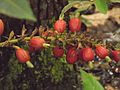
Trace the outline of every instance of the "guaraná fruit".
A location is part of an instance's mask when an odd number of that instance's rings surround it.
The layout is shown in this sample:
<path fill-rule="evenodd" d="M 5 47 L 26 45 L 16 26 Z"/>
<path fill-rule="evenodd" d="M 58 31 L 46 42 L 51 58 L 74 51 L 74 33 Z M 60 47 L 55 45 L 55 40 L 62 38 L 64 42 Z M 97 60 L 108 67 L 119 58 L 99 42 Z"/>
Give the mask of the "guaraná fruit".
<path fill-rule="evenodd" d="M 34 37 L 30 40 L 29 45 L 30 47 L 36 51 L 37 50 L 39 50 L 43 48 L 44 47 L 49 46 L 49 44 L 46 44 L 44 39 L 39 37 Z"/>
<path fill-rule="evenodd" d="M 75 17 L 73 18 L 71 18 L 69 22 L 69 27 L 71 32 L 77 32 L 81 30 L 81 20 L 79 18 Z"/>
<path fill-rule="evenodd" d="M 120 59 L 120 51 L 119 50 L 115 50 L 113 52 L 112 50 L 112 55 L 113 61 L 114 59 L 117 63 Z"/>
<path fill-rule="evenodd" d="M 96 55 L 100 57 L 98 58 L 104 59 L 107 55 L 108 57 L 109 53 L 108 51 L 105 47 L 98 45 L 100 46 L 96 46 L 96 50 L 94 51 L 96 51 Z"/>
<path fill-rule="evenodd" d="M 55 32 L 56 31 L 59 33 L 63 33 L 65 31 L 66 27 L 66 22 L 63 20 L 57 20 L 54 25 Z"/>
<path fill-rule="evenodd" d="M 105 59 L 107 62 L 111 62 L 111 58 L 108 56 L 109 54 L 108 48 L 107 50 L 105 47 L 98 45 L 97 47 L 96 45 L 96 50 L 95 51 L 97 56 L 101 59 Z"/>
<path fill-rule="evenodd" d="M 70 48 L 67 52 L 66 59 L 69 64 L 74 64 L 77 60 L 78 59 L 77 52 L 75 48 Z"/>
<path fill-rule="evenodd" d="M 94 58 L 94 53 L 92 49 L 88 47 L 84 48 L 83 47 L 81 54 L 84 61 L 88 62 L 93 60 Z"/>
<path fill-rule="evenodd" d="M 4 24 L 2 20 L 0 18 L 0 37 L 3 33 L 4 29 Z"/>
<path fill-rule="evenodd" d="M 19 62 L 24 63 L 26 63 L 29 68 L 33 68 L 34 67 L 32 63 L 30 61 L 30 57 L 29 53 L 25 50 L 21 48 L 20 48 L 16 50 L 16 57 L 18 58 Z"/>
<path fill-rule="evenodd" d="M 53 53 L 56 58 L 59 58 L 63 56 L 64 52 L 64 51 L 63 47 L 59 46 L 55 46 L 53 49 Z"/>

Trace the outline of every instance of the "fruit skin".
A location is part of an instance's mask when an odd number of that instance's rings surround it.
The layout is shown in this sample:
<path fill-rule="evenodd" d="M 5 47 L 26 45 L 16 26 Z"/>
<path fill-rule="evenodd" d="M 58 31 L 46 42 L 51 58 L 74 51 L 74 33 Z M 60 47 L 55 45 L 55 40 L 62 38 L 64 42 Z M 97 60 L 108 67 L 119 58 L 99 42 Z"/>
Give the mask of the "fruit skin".
<path fill-rule="evenodd" d="M 59 33 L 63 33 L 65 31 L 66 27 L 66 22 L 63 20 L 57 20 L 54 25 L 55 32 L 56 31 Z"/>
<path fill-rule="evenodd" d="M 78 58 L 76 50 L 77 49 L 71 48 L 67 51 L 66 59 L 69 64 L 74 64 L 77 60 Z"/>
<path fill-rule="evenodd" d="M 117 63 L 120 59 L 120 51 L 118 50 L 114 50 L 113 52 L 112 50 L 112 56 L 113 58 Z"/>
<path fill-rule="evenodd" d="M 63 56 L 64 52 L 64 51 L 63 47 L 57 46 L 56 45 L 53 49 L 53 53 L 56 58 L 59 58 Z"/>
<path fill-rule="evenodd" d="M 107 49 L 105 47 L 101 46 L 96 46 L 96 50 L 95 51 L 97 56 L 99 56 L 99 58 L 104 59 L 107 55 L 108 57 L 109 53 Z"/>
<path fill-rule="evenodd" d="M 19 61 L 19 62 L 23 63 L 27 63 L 25 62 L 30 61 L 30 56 L 28 52 L 21 48 L 20 48 L 16 50 L 16 55 Z"/>
<path fill-rule="evenodd" d="M 94 53 L 92 49 L 88 47 L 87 47 L 83 49 L 82 50 L 81 54 L 84 61 L 89 62 L 87 61 L 92 61 L 94 58 Z"/>
<path fill-rule="evenodd" d="M 71 32 L 77 32 L 81 30 L 81 22 L 79 18 L 75 17 L 73 18 L 71 18 L 69 22 L 69 27 Z"/>
<path fill-rule="evenodd" d="M 34 37 L 30 40 L 29 45 L 30 47 L 35 50 L 38 50 L 43 48 L 43 44 L 45 44 L 45 40 L 42 38 L 38 37 Z"/>
<path fill-rule="evenodd" d="M 4 24 L 2 20 L 0 18 L 0 37 L 3 33 L 4 29 Z"/>

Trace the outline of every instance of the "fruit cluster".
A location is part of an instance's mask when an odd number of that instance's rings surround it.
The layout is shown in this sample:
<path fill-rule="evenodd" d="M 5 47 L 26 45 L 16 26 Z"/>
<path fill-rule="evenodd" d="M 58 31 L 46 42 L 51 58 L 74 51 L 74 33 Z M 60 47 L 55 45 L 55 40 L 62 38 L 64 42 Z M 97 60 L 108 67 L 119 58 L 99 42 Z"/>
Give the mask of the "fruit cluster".
<path fill-rule="evenodd" d="M 85 62 L 89 62 L 95 59 L 95 55 L 97 55 L 101 60 L 104 59 L 108 60 L 109 63 L 111 60 L 111 59 L 115 60 L 117 63 L 120 59 L 119 54 L 120 56 L 120 51 L 118 50 L 114 50 L 111 52 L 112 56 L 111 54 L 111 58 L 110 60 L 109 54 L 110 56 L 109 50 L 104 47 L 100 45 L 97 45 L 95 49 L 95 51 L 91 48 L 90 47 L 86 47 L 81 49 L 77 49 L 74 47 L 70 47 L 72 48 L 67 49 L 66 58 L 67 62 L 71 64 L 73 64 L 79 60 L 79 59 L 84 61 Z M 53 50 L 54 54 L 55 57 L 59 58 L 63 56 L 64 51 L 63 47 L 55 46 Z"/>
<path fill-rule="evenodd" d="M 71 32 L 77 32 L 81 30 L 81 21 L 78 17 L 74 17 L 70 19 L 69 24 L 69 28 Z M 57 20 L 54 25 L 54 29 L 59 33 L 63 33 L 65 31 L 66 27 L 67 26 L 65 21 L 60 19 L 61 20 Z"/>
<path fill-rule="evenodd" d="M 78 59 L 82 59 L 83 61 L 88 62 L 94 60 L 95 57 L 93 56 L 97 55 L 100 59 L 106 59 L 109 63 L 111 60 L 109 56 L 110 55 L 109 50 L 104 47 L 100 45 L 96 45 L 95 52 L 91 49 L 93 48 L 87 47 L 83 48 L 79 50 L 78 47 L 76 50 L 75 47 L 71 47 L 70 49 L 67 49 L 66 59 L 68 63 L 72 64 L 76 62 Z M 79 18 L 75 17 L 71 19 L 70 18 L 69 24 L 69 28 L 71 32 L 79 32 L 81 29 L 81 20 Z M 59 33 L 63 33 L 65 31 L 66 27 L 66 22 L 63 20 L 57 20 L 54 26 L 54 29 Z M 64 51 L 63 48 L 63 47 L 56 46 L 54 49 L 54 56 L 57 57 L 63 56 Z M 120 59 L 120 51 L 118 50 L 113 50 L 111 54 L 112 54 L 112 59 L 116 61 L 117 63 Z"/>
<path fill-rule="evenodd" d="M 83 60 L 85 62 L 90 62 L 94 60 L 95 58 L 95 56 L 97 56 L 101 59 L 104 59 L 108 61 L 109 63 L 111 60 L 111 58 L 117 62 L 120 60 L 120 51 L 118 50 L 112 50 L 111 54 L 112 56 L 110 59 L 109 54 L 110 56 L 109 50 L 104 47 L 105 46 L 100 45 L 88 46 L 90 45 L 80 48 L 82 47 L 77 47 L 77 49 L 75 45 L 73 45 L 69 44 L 67 40 L 62 40 L 67 36 L 64 36 L 68 33 L 64 34 L 63 33 L 64 33 L 66 29 L 67 24 L 65 23 L 67 22 L 61 19 L 59 20 L 57 20 L 54 25 L 54 30 L 56 31 L 49 30 L 42 32 L 41 37 L 39 36 L 35 36 L 31 37 L 28 43 L 29 48 L 29 52 L 35 52 L 43 49 L 44 48 L 48 47 L 52 47 L 53 49 L 53 51 L 52 51 L 55 58 L 60 58 L 64 56 L 64 55 L 66 56 L 66 60 L 69 64 L 73 64 L 79 60 Z M 16 55 L 18 59 L 21 63 L 26 63 L 28 67 L 32 68 L 34 67 L 32 63 L 30 61 L 30 56 L 28 52 L 28 51 L 25 50 L 17 46 L 13 45 L 13 46 L 16 50 Z M 69 24 L 69 28 L 71 33 L 80 32 L 81 28 L 81 22 L 80 18 L 76 17 L 74 17 L 70 19 Z M 50 38 L 48 38 L 48 37 L 51 37 L 56 39 L 52 39 L 56 42 L 57 40 L 59 41 L 63 41 L 61 42 L 66 44 L 64 45 L 53 45 L 53 47 L 49 44 L 48 45 L 46 41 Z M 0 34 L 1 36 L 4 30 L 4 25 L 2 20 L 0 20 Z M 64 37 L 61 37 L 62 35 L 62 33 Z M 94 51 L 92 48 L 94 48 L 95 47 Z M 45 39 L 46 37 L 47 37 L 47 39 Z M 58 36 L 60 37 L 57 37 Z"/>

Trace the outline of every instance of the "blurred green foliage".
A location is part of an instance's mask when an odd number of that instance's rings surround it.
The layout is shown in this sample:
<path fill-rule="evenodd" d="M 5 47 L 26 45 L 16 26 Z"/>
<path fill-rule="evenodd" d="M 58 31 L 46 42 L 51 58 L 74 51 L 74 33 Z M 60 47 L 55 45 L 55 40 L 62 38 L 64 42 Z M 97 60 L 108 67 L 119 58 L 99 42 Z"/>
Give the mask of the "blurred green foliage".
<path fill-rule="evenodd" d="M 17 18 L 21 19 L 25 19 L 29 20 L 36 21 L 36 20 L 35 16 L 34 16 L 32 11 L 28 0 L 0 0 L 0 13 L 4 14 L 8 16 Z"/>

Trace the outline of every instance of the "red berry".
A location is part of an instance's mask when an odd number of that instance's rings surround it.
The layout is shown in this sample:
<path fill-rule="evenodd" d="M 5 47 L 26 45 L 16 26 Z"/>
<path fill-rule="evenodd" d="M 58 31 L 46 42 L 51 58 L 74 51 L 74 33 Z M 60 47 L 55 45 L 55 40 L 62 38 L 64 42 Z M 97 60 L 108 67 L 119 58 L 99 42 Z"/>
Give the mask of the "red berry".
<path fill-rule="evenodd" d="M 88 61 L 92 61 L 94 58 L 94 53 L 92 49 L 88 47 L 81 50 L 83 51 L 81 53 L 83 60 L 87 62 Z"/>
<path fill-rule="evenodd" d="M 77 60 L 78 59 L 76 50 L 74 48 L 70 48 L 67 53 L 66 59 L 69 64 L 74 64 Z"/>
<path fill-rule="evenodd" d="M 107 49 L 105 47 L 101 46 L 96 46 L 96 50 L 94 51 L 96 51 L 96 55 L 100 57 L 98 58 L 104 59 L 107 55 L 108 57 L 109 53 Z"/>
<path fill-rule="evenodd" d="M 16 50 L 16 55 L 19 61 L 19 62 L 24 63 L 25 63 L 30 60 L 30 56 L 28 52 L 21 48 Z"/>
<path fill-rule="evenodd" d="M 34 37 L 30 40 L 29 45 L 30 47 L 35 50 L 38 50 L 43 48 L 43 43 L 44 45 L 45 41 L 43 38 L 38 37 Z"/>
<path fill-rule="evenodd" d="M 42 36 L 48 37 L 49 36 L 55 36 L 55 32 L 51 31 L 52 30 L 48 30 L 44 32 L 43 31 Z"/>
<path fill-rule="evenodd" d="M 65 31 L 66 27 L 66 22 L 63 20 L 57 20 L 54 25 L 54 29 L 59 33 L 63 33 Z"/>
<path fill-rule="evenodd" d="M 4 24 L 2 20 L 0 18 L 0 37 L 3 33 L 4 29 Z"/>
<path fill-rule="evenodd" d="M 75 17 L 71 19 L 70 18 L 69 25 L 70 31 L 73 32 L 80 31 L 81 27 L 81 22 L 79 18 Z"/>
<path fill-rule="evenodd" d="M 112 51 L 112 56 L 113 58 L 117 63 L 120 59 L 120 51 L 118 50 L 114 50 L 116 51 Z"/>
<path fill-rule="evenodd" d="M 56 58 L 59 58 L 63 56 L 64 52 L 64 51 L 63 47 L 57 46 L 55 46 L 53 50 L 53 53 Z"/>

